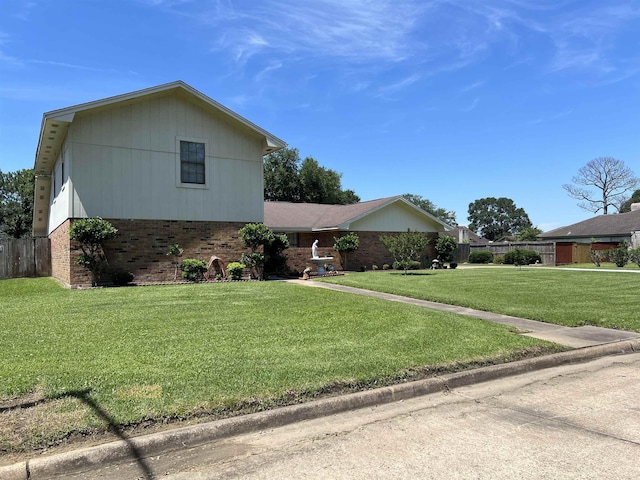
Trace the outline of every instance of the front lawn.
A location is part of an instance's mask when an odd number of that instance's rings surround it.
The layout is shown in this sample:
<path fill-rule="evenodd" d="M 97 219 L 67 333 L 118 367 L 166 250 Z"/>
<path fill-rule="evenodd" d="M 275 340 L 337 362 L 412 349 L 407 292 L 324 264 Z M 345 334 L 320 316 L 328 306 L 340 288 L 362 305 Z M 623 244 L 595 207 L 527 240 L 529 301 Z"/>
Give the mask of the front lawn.
<path fill-rule="evenodd" d="M 0 356 L 0 453 L 23 452 L 62 442 L 67 438 L 107 431 L 108 427 L 129 428 L 197 417 L 216 418 L 302 401 L 324 394 L 364 389 L 431 375 L 436 372 L 510 360 L 559 349 L 547 343 L 513 333 L 505 326 L 402 304 L 279 282 L 248 282 L 79 290 L 63 289 L 50 279 L 20 279 L 0 281 Z"/>
<path fill-rule="evenodd" d="M 640 274 L 629 272 L 617 272 L 547 269 L 532 266 L 519 269 L 513 266 L 502 268 L 483 267 L 411 272 L 406 276 L 399 272 L 380 271 L 350 274 L 340 277 L 328 277 L 324 281 L 461 306 L 569 326 L 592 325 L 640 332 Z"/>

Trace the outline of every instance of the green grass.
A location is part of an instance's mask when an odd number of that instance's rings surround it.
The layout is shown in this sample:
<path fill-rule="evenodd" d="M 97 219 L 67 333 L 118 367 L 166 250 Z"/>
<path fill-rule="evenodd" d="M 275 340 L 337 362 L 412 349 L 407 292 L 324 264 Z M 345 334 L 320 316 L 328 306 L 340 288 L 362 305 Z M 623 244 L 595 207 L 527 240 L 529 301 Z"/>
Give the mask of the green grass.
<path fill-rule="evenodd" d="M 532 267 L 511 268 L 477 268 L 430 271 L 422 271 L 405 276 L 400 272 L 368 272 L 328 278 L 323 281 L 363 288 L 488 311 L 569 326 L 592 325 L 640 332 L 640 274 L 611 272 L 573 271 Z"/>
<path fill-rule="evenodd" d="M 559 268 L 566 268 L 589 269 L 602 269 L 625 270 L 639 270 L 640 268 L 638 265 L 632 262 L 627 263 L 624 267 L 617 267 L 614 263 L 606 262 L 602 262 L 601 267 L 597 267 L 592 263 L 585 263 L 564 265 Z"/>
<path fill-rule="evenodd" d="M 203 416 L 215 418 L 296 402 L 323 394 L 367 388 L 431 375 L 438 371 L 512 360 L 521 356 L 556 350 L 560 347 L 515 334 L 505 326 L 407 305 L 278 282 L 246 282 L 82 290 L 65 290 L 49 279 L 22 279 L 0 281 L 0 353 L 0 452 L 18 452 L 53 444 L 72 434 L 106 431 L 110 423 L 119 427 Z M 14 403 L 35 401 L 36 405 L 23 409 L 7 408 Z"/>

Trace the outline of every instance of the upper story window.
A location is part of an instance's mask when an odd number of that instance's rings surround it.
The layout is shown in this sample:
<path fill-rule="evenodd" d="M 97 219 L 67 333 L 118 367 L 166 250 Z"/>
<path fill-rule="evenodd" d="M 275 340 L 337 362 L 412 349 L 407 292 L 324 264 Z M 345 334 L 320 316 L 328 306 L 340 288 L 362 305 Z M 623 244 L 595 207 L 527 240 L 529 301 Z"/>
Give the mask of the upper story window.
<path fill-rule="evenodd" d="M 180 173 L 181 183 L 200 184 L 205 185 L 205 143 L 180 140 Z"/>

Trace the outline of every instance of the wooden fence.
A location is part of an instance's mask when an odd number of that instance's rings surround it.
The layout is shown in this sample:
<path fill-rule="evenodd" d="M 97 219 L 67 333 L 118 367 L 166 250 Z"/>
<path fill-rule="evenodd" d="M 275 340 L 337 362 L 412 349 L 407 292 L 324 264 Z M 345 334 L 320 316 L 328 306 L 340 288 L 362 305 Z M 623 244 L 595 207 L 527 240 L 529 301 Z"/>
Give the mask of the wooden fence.
<path fill-rule="evenodd" d="M 541 257 L 541 263 L 547 265 L 555 265 L 556 261 L 555 256 L 555 243 L 551 241 L 532 241 L 530 242 L 507 242 L 493 243 L 485 245 L 470 245 L 469 253 L 480 250 L 487 250 L 493 253 L 494 257 L 500 255 L 504 255 L 508 252 L 517 248 L 537 251 Z"/>
<path fill-rule="evenodd" d="M 0 280 L 11 278 L 32 277 L 51 276 L 51 255 L 50 240 L 47 238 L 35 238 L 13 239 L 0 239 Z"/>

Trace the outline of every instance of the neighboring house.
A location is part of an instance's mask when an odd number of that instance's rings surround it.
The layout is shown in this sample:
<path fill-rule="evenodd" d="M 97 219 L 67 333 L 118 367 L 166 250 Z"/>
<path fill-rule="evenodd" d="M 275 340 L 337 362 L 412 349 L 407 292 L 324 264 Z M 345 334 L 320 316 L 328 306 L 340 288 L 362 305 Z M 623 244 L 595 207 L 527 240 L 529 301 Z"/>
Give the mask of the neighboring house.
<path fill-rule="evenodd" d="M 172 258 L 166 255 L 170 245 L 178 243 L 184 249 L 183 258 L 198 258 L 206 260 L 215 254 L 226 262 L 238 260 L 245 249 L 238 237 L 238 231 L 246 222 L 263 222 L 263 156 L 286 146 L 283 141 L 181 81 L 45 113 L 43 118 L 34 167 L 36 175 L 33 228 L 35 236 L 48 236 L 51 240 L 53 276 L 66 285 L 90 284 L 88 271 L 76 264 L 79 246 L 69 240 L 69 229 L 76 219 L 99 216 L 111 222 L 119 231 L 118 237 L 104 245 L 110 269 L 120 269 L 134 273 L 136 281 L 165 281 L 173 278 Z"/>
<path fill-rule="evenodd" d="M 618 214 L 610 214 L 597 216 L 590 219 L 543 233 L 539 237 L 543 240 L 550 240 L 556 243 L 556 264 L 586 263 L 590 261 L 589 256 L 590 250 L 606 250 L 617 247 L 623 240 L 636 248 L 640 247 L 640 203 L 633 203 L 630 212 Z"/>
<path fill-rule="evenodd" d="M 291 247 L 284 253 L 288 256 L 288 266 L 299 271 L 312 264 L 310 261 L 312 244 L 317 238 L 320 257 L 333 256 L 335 268 L 340 268 L 339 253 L 333 249 L 334 239 L 348 233 L 354 232 L 358 235 L 360 243 L 358 250 L 347 255 L 348 269 L 355 270 L 363 266 L 370 270 L 374 264 L 381 268 L 385 263 L 391 265 L 394 259 L 379 239 L 380 235 L 389 235 L 412 231 L 426 232 L 433 239 L 437 238 L 439 232 L 451 230 L 450 226 L 399 196 L 395 196 L 348 205 L 333 205 L 283 202 L 264 202 L 264 223 L 276 233 L 286 233 L 289 238 Z M 435 257 L 434 244 L 432 241 L 424 254 L 431 259 Z"/>
<path fill-rule="evenodd" d="M 454 237 L 459 244 L 484 245 L 490 243 L 490 241 L 478 235 L 474 232 L 470 230 L 467 226 L 455 225 L 451 231 L 446 233 L 448 235 Z"/>

